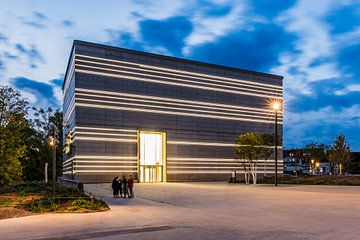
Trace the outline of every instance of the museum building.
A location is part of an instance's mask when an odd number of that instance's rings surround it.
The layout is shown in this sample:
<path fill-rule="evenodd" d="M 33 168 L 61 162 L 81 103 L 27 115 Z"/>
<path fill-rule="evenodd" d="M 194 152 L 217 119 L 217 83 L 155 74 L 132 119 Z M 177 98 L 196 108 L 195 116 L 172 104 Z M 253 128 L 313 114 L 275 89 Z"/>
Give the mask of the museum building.
<path fill-rule="evenodd" d="M 243 160 L 235 158 L 234 150 L 236 137 L 245 132 L 253 132 L 261 134 L 274 134 L 274 112 L 269 105 L 271 101 L 282 101 L 282 77 L 275 75 L 234 68 L 109 46 L 75 40 L 72 47 L 62 88 L 64 97 L 63 108 L 65 153 L 63 163 L 63 174 L 65 178 L 75 179 L 84 182 L 108 182 L 116 176 L 132 175 L 141 182 L 194 181 L 227 181 L 233 169 L 241 174 L 242 170 L 241 164 Z M 258 160 L 258 175 L 275 174 L 274 156 L 267 160 Z M 282 151 L 278 151 L 278 174 L 283 172 Z M 282 137 L 282 111 L 278 111 L 278 134 Z M 282 148 L 280 141 L 278 149 Z"/>

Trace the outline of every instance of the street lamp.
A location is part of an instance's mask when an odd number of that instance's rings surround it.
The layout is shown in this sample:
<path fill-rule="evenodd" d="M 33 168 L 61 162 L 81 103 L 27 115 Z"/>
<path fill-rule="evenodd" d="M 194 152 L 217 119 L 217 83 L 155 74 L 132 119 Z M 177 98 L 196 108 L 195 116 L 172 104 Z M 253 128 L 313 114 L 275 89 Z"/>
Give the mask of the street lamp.
<path fill-rule="evenodd" d="M 277 126 L 277 114 L 281 106 L 280 102 L 273 102 L 272 105 L 272 109 L 274 110 L 275 114 L 275 186 L 279 185 L 278 184 L 278 160 L 277 147 L 278 143 Z"/>
<path fill-rule="evenodd" d="M 316 174 L 315 173 L 315 164 L 314 166 L 315 160 L 313 159 L 311 159 L 311 165 L 310 166 L 312 175 Z"/>
<path fill-rule="evenodd" d="M 50 136 L 49 140 L 49 144 L 51 148 L 52 146 L 52 189 L 53 197 L 55 196 L 56 178 L 56 139 L 55 126 L 53 129 L 53 136 Z"/>
<path fill-rule="evenodd" d="M 315 166 L 316 166 L 316 171 L 318 175 L 319 171 L 320 163 L 318 161 Z"/>

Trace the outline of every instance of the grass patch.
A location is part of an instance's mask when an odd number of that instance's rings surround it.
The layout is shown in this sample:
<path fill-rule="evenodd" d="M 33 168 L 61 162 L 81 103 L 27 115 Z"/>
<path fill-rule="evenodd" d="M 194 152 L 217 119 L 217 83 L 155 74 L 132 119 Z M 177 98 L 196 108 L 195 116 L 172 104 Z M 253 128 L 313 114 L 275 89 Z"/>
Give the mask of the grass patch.
<path fill-rule="evenodd" d="M 334 175 L 330 176 L 301 176 L 295 177 L 287 176 L 279 177 L 278 179 L 278 183 L 281 184 L 292 184 L 313 185 L 331 185 L 352 186 L 360 186 L 360 177 L 358 176 L 337 176 Z M 263 179 L 259 179 L 258 182 L 260 184 L 274 184 L 275 182 L 275 178 L 273 177 L 264 177 Z"/>
<path fill-rule="evenodd" d="M 11 186 L 1 190 L 0 195 L 0 218 L 7 218 L 13 216 L 8 216 L 2 217 L 1 210 L 9 212 L 9 208 L 24 210 L 25 215 L 50 212 L 62 213 L 77 212 L 89 212 L 104 211 L 110 209 L 104 201 L 93 198 L 85 194 L 77 189 L 65 187 L 60 185 L 56 185 L 55 197 L 53 197 L 51 184 L 47 184 L 40 182 L 30 182 Z"/>

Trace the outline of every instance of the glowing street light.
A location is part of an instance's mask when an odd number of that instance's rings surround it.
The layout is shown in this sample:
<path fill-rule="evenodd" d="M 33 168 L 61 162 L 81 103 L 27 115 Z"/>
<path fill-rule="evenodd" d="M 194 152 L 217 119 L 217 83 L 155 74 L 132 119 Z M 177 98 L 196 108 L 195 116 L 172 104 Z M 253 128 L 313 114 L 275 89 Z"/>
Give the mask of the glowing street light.
<path fill-rule="evenodd" d="M 55 140 L 53 136 L 50 136 L 49 140 L 49 144 L 52 148 L 55 144 Z"/>
<path fill-rule="evenodd" d="M 281 105 L 280 104 L 279 102 L 274 102 L 272 106 L 272 108 L 276 111 L 278 111 L 279 110 Z"/>
<path fill-rule="evenodd" d="M 279 185 L 278 184 L 278 164 L 277 147 L 278 143 L 277 124 L 277 114 L 281 107 L 281 103 L 276 101 L 274 101 L 271 105 L 273 106 L 271 106 L 275 113 L 275 186 Z"/>
<path fill-rule="evenodd" d="M 56 136 L 55 127 L 53 127 L 53 136 L 50 136 L 49 140 L 49 144 L 51 148 L 52 146 L 52 173 L 53 171 L 52 178 L 52 185 L 53 197 L 55 196 L 56 178 Z"/>

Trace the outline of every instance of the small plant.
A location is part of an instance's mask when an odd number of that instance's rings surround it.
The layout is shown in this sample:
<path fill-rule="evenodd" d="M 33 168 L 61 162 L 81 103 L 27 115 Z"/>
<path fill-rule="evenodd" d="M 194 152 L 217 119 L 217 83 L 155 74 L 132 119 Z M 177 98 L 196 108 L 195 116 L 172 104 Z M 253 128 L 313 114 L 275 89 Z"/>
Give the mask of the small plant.
<path fill-rule="evenodd" d="M 30 205 L 30 209 L 28 209 L 32 212 L 40 213 L 43 212 L 51 212 L 58 211 L 60 208 L 60 203 L 54 199 L 50 198 L 45 198 L 38 201 L 32 202 Z"/>
<path fill-rule="evenodd" d="M 0 201 L 0 208 L 7 207 L 9 207 L 11 205 L 12 199 L 10 198 L 1 198 Z"/>
<path fill-rule="evenodd" d="M 85 209 L 91 209 L 92 207 L 90 201 L 86 199 L 77 199 L 73 201 L 71 207 L 68 209 L 71 211 L 73 211 Z"/>

